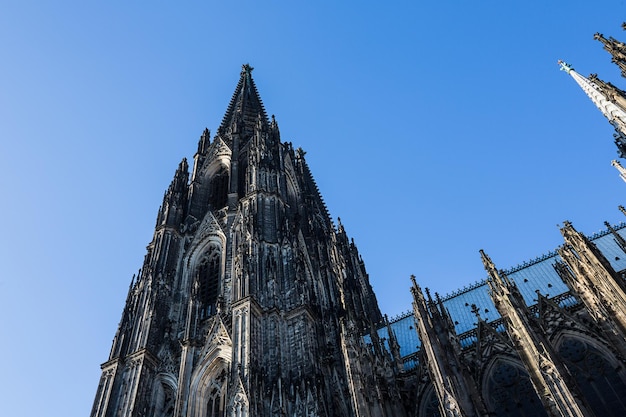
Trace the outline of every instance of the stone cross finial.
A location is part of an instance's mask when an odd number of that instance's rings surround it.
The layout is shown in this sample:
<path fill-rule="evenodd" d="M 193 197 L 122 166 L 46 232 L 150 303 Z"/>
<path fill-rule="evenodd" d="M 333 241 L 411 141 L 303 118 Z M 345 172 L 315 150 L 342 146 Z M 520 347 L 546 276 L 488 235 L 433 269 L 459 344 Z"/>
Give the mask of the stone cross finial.
<path fill-rule="evenodd" d="M 247 64 L 242 65 L 242 73 L 247 73 L 245 74 L 250 75 L 251 73 L 254 69 L 255 68 L 251 67 L 249 63 L 245 63 Z"/>

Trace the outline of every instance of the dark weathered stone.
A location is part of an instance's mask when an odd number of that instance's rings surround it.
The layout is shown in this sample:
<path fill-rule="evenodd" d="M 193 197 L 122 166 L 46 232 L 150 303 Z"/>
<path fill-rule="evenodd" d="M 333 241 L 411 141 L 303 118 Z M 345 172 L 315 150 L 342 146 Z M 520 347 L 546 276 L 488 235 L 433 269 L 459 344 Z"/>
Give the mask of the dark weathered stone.
<path fill-rule="evenodd" d="M 375 382 L 369 361 L 361 336 L 381 323 L 382 317 L 357 250 L 341 226 L 333 225 L 304 158 L 303 150 L 293 150 L 291 143 L 281 143 L 277 122 L 267 118 L 251 75 L 251 67 L 246 65 L 216 136 L 210 141 L 208 129 L 201 136 L 190 182 L 187 161 L 181 162 L 159 208 L 155 232 L 141 271 L 131 287 L 109 360 L 102 366 L 103 374 L 92 416 L 203 416 L 244 415 L 259 416 L 284 415 L 355 416 L 362 407 L 378 409 L 399 407 L 398 395 L 376 399 L 380 384 Z"/>

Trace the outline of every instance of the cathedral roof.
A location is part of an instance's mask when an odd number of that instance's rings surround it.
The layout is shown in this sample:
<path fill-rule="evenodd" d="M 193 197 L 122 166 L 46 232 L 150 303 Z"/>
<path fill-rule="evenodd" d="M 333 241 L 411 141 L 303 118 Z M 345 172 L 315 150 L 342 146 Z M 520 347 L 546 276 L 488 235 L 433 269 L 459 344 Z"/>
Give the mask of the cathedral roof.
<path fill-rule="evenodd" d="M 238 129 L 242 129 L 250 132 L 259 119 L 259 117 L 264 125 L 268 125 L 268 118 L 256 87 L 251 75 L 253 68 L 248 64 L 243 65 L 239 81 L 236 87 L 221 124 L 218 130 L 218 134 L 222 134 L 228 131 L 228 129 L 236 125 Z"/>
<path fill-rule="evenodd" d="M 553 266 L 560 258 L 555 250 L 522 264 L 504 271 L 509 280 L 515 282 L 527 305 L 532 306 L 537 303 L 537 289 L 541 295 L 549 297 L 563 307 L 576 303 L 567 286 L 561 279 Z M 445 296 L 442 300 L 455 325 L 455 331 L 459 335 L 461 345 L 465 348 L 475 341 L 476 317 L 472 310 L 472 306 L 479 307 L 481 319 L 491 323 L 497 323 L 500 317 L 489 295 L 487 281 L 482 280 Z M 400 346 L 400 355 L 404 358 L 408 358 L 415 353 L 421 344 L 414 329 L 415 323 L 413 312 L 409 311 L 390 320 L 390 327 L 394 332 Z M 589 237 L 611 264 L 614 270 L 619 271 L 626 270 L 626 258 L 609 227 Z M 626 223 L 621 223 L 612 227 L 622 236 L 626 236 Z M 389 338 L 387 326 L 383 326 L 378 329 L 378 336 L 384 339 Z M 405 369 L 411 369 L 415 364 L 409 361 L 405 363 Z M 365 336 L 364 340 L 370 344 L 370 336 Z M 500 326 L 497 331 L 504 331 L 504 327 Z"/>

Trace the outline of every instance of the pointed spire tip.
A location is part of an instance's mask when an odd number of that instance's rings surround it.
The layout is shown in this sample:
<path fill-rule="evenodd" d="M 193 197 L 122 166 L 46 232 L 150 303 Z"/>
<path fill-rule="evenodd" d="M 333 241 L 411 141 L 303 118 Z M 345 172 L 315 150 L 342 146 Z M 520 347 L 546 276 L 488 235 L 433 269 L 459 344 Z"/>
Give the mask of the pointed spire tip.
<path fill-rule="evenodd" d="M 250 73 L 255 69 L 248 63 L 242 65 L 242 73 L 248 74 L 252 74 Z"/>
<path fill-rule="evenodd" d="M 574 70 L 572 66 L 564 61 L 560 59 L 556 62 L 559 66 L 561 71 L 564 71 L 568 73 L 568 74 L 572 71 Z"/>

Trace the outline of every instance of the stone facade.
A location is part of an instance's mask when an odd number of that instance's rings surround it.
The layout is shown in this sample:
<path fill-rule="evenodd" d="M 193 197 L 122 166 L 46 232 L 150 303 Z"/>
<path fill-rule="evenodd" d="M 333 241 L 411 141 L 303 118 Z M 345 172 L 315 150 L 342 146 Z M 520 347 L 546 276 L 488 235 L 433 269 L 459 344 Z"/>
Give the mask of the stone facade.
<path fill-rule="evenodd" d="M 252 68 L 246 64 L 218 132 L 211 141 L 208 129 L 201 135 L 190 178 L 186 159 L 180 163 L 158 213 L 154 235 L 140 273 L 134 278 L 108 361 L 102 365 L 103 373 L 91 416 L 268 416 L 272 415 L 323 416 L 379 415 L 393 413 L 399 403 L 396 389 L 373 378 L 372 369 L 377 366 L 387 369 L 385 360 L 364 353 L 362 335 L 381 323 L 382 317 L 357 248 L 348 238 L 341 224 L 333 225 L 304 158 L 304 151 L 281 141 L 276 119 L 267 117 L 251 75 Z M 380 400 L 372 402 L 372 392 L 380 391 Z"/>
<path fill-rule="evenodd" d="M 498 270 L 487 254 L 480 252 L 490 279 L 444 299 L 421 289 L 413 277 L 413 313 L 391 321 L 382 316 L 358 251 L 341 224 L 332 222 L 306 162 L 305 152 L 281 141 L 276 119 L 268 118 L 251 75 L 252 68 L 245 64 L 226 114 L 213 139 L 207 129 L 201 135 L 190 173 L 186 159 L 179 164 L 158 212 L 154 235 L 139 273 L 133 278 L 108 360 L 104 363 L 91 417 L 224 417 L 307 416 L 311 417 L 560 416 L 626 416 L 626 263 L 625 224 L 607 227 L 607 233 L 591 239 L 579 233 L 568 221 L 561 228 L 565 244 L 554 253 L 508 272 Z M 611 86 L 612 98 L 594 91 L 597 102 L 620 102 L 622 91 Z M 597 81 L 595 87 L 609 88 Z"/>

